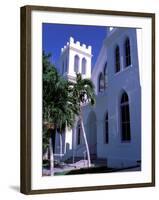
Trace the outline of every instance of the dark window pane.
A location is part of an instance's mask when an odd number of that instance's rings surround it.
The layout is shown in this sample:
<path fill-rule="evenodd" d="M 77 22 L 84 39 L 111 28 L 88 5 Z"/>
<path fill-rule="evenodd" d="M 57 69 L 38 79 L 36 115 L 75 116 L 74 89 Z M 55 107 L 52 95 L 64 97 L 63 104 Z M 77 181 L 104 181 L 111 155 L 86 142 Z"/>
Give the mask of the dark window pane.
<path fill-rule="evenodd" d="M 109 125 L 108 116 L 108 112 L 105 119 L 105 143 L 108 143 L 109 141 Z"/>
<path fill-rule="evenodd" d="M 125 64 L 127 68 L 129 65 L 131 65 L 131 57 L 130 46 L 130 42 L 128 37 L 125 42 Z"/>
<path fill-rule="evenodd" d="M 122 95 L 121 102 L 121 104 L 127 102 L 128 102 L 128 96 L 125 91 Z"/>
<path fill-rule="evenodd" d="M 130 133 L 130 123 L 127 123 L 127 140 L 128 140 L 132 139 L 129 137 L 131 136 Z"/>
<path fill-rule="evenodd" d="M 106 143 L 108 143 L 108 121 L 106 124 Z"/>
<path fill-rule="evenodd" d="M 126 128 L 125 123 L 122 123 L 122 140 L 125 141 L 126 139 Z"/>
<path fill-rule="evenodd" d="M 74 59 L 74 72 L 78 73 L 79 69 L 79 56 L 77 54 Z"/>
<path fill-rule="evenodd" d="M 131 139 L 130 123 L 130 116 L 129 107 L 129 103 L 128 94 L 127 96 L 126 92 L 124 92 L 121 98 L 121 110 L 120 108 L 121 112 L 121 132 L 122 136 L 121 137 L 123 141 L 130 141 Z"/>
<path fill-rule="evenodd" d="M 129 123 L 130 119 L 129 108 L 129 105 L 126 105 L 125 108 L 125 121 L 128 121 Z"/>
<path fill-rule="evenodd" d="M 86 59 L 84 57 L 82 60 L 82 74 L 86 74 Z"/>
<path fill-rule="evenodd" d="M 118 45 L 115 50 L 115 67 L 116 67 L 115 71 L 118 72 L 120 71 L 120 51 Z"/>
<path fill-rule="evenodd" d="M 124 106 L 121 106 L 121 112 L 122 122 L 125 122 L 125 117 Z"/>
<path fill-rule="evenodd" d="M 101 73 L 99 77 L 99 84 L 98 82 L 99 86 L 99 92 L 103 92 L 105 87 L 104 78 L 103 74 Z"/>
<path fill-rule="evenodd" d="M 108 74 L 107 63 L 106 61 L 104 68 L 103 75 L 104 73 L 104 88 L 105 90 L 108 86 Z"/>

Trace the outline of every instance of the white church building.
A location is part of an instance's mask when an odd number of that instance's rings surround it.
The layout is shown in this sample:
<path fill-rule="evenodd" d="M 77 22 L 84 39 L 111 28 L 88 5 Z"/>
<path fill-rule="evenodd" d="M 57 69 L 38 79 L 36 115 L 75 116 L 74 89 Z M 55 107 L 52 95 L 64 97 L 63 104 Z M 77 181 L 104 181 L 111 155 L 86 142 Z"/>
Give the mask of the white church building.
<path fill-rule="evenodd" d="M 75 81 L 76 73 L 81 73 L 83 78 L 90 78 L 93 82 L 95 86 L 96 102 L 95 106 L 91 106 L 87 104 L 83 106 L 83 116 L 85 129 L 91 156 L 96 158 L 105 160 L 108 167 L 115 167 L 119 168 L 124 167 L 134 166 L 141 162 L 141 96 L 140 75 L 141 53 L 141 30 L 132 28 L 107 28 L 106 36 L 102 44 L 101 49 L 94 67 L 92 68 L 91 60 L 92 58 L 92 49 L 93 47 L 82 44 L 78 41 L 75 42 L 73 38 L 71 37 L 68 43 L 61 50 L 60 60 L 59 64 L 60 70 L 60 74 L 71 81 Z M 68 130 L 63 134 L 62 141 L 63 147 L 62 152 L 64 160 L 74 157 L 84 158 L 86 154 L 86 148 L 82 137 L 80 125 L 79 126 L 78 120 L 73 130 Z M 55 156 L 60 153 L 60 141 L 57 133 L 55 144 Z"/>

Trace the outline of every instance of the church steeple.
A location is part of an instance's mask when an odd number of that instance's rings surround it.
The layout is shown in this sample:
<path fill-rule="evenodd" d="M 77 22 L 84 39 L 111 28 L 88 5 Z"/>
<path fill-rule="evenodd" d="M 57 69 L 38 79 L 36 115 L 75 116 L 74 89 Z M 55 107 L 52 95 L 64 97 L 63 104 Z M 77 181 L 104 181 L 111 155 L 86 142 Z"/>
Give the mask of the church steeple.
<path fill-rule="evenodd" d="M 83 78 L 91 78 L 91 64 L 92 50 L 91 46 L 88 46 L 88 47 L 84 44 L 81 45 L 79 41 L 75 42 L 73 37 L 70 37 L 69 41 L 62 49 L 61 47 L 61 52 L 59 64 L 60 70 L 61 75 L 62 75 L 67 79 L 71 81 L 75 81 L 76 75 L 76 73 L 81 73 Z"/>

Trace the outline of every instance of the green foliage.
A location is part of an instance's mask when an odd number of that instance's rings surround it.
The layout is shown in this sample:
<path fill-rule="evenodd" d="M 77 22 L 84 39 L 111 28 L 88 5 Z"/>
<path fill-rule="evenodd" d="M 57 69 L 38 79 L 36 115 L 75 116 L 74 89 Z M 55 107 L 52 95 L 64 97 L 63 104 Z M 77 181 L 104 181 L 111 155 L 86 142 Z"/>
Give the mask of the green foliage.
<path fill-rule="evenodd" d="M 71 83 L 66 80 L 58 74 L 57 70 L 53 64 L 50 61 L 51 54 L 47 54 L 43 51 L 43 149 L 47 148 L 49 144 L 49 133 L 48 129 L 47 124 L 51 124 L 51 128 L 58 131 L 59 133 L 63 133 L 65 131 L 66 127 L 71 128 L 74 126 L 75 118 L 77 116 L 80 114 L 81 104 L 88 102 L 90 102 L 93 106 L 95 103 L 94 85 L 90 79 L 82 79 L 81 74 L 77 74 L 76 83 Z"/>
<path fill-rule="evenodd" d="M 76 115 L 78 115 L 79 111 L 79 107 L 77 106 L 75 101 L 72 97 L 73 95 L 70 83 L 58 74 L 58 73 L 55 67 L 51 64 L 50 59 L 51 54 L 45 54 L 47 53 L 43 52 L 43 123 L 44 125 L 49 124 L 51 124 L 51 128 L 56 129 L 59 133 L 63 133 L 65 131 L 66 125 L 68 128 L 72 128 L 74 124 Z M 48 137 L 47 133 L 48 131 L 43 128 L 43 140 L 45 144 L 48 143 Z M 44 146 L 47 147 L 47 145 Z"/>
<path fill-rule="evenodd" d="M 95 103 L 95 97 L 94 86 L 93 82 L 89 79 L 82 79 L 82 77 L 80 73 L 78 73 L 76 78 L 76 82 L 73 87 L 73 97 L 77 100 L 75 100 L 79 107 L 82 106 L 80 105 L 87 102 L 92 104 L 90 105 L 94 105 Z"/>

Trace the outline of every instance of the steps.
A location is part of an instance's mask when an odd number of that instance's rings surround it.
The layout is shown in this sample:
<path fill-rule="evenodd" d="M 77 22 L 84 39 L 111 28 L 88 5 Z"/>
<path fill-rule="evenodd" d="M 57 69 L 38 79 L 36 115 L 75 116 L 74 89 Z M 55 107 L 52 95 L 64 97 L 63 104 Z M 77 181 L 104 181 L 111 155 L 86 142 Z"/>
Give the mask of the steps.
<path fill-rule="evenodd" d="M 102 158 L 98 158 L 96 154 L 92 154 L 90 155 L 91 159 L 91 164 L 93 164 L 93 165 L 98 167 L 103 166 L 107 166 L 107 159 Z"/>
<path fill-rule="evenodd" d="M 95 154 L 91 154 L 90 156 L 91 160 L 91 164 L 96 167 L 105 166 L 107 166 L 107 160 L 102 158 L 97 158 L 97 155 Z M 81 165 L 82 167 L 82 163 L 84 163 L 83 159 L 84 161 L 83 157 L 75 157 L 74 160 L 74 164 L 78 163 L 77 164 L 77 165 Z M 73 164 L 73 157 L 71 157 L 63 162 L 65 162 L 65 163 L 69 164 Z"/>

